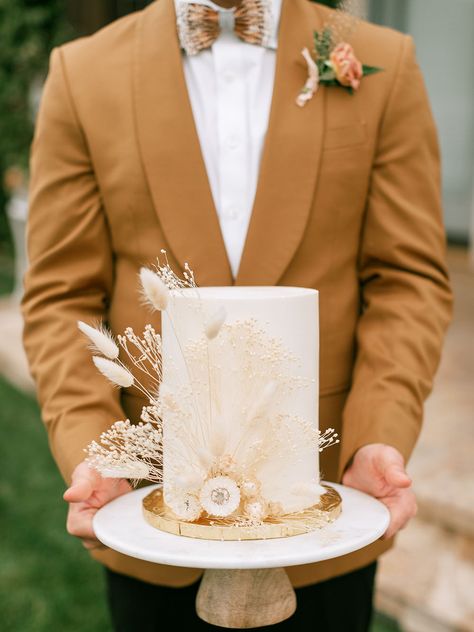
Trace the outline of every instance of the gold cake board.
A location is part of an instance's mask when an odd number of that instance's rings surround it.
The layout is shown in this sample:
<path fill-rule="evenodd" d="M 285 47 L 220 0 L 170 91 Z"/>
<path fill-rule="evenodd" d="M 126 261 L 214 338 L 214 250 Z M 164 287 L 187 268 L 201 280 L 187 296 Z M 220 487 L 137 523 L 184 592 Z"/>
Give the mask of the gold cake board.
<path fill-rule="evenodd" d="M 202 518 L 194 522 L 188 522 L 180 520 L 173 515 L 164 503 L 162 489 L 158 488 L 154 490 L 143 499 L 143 513 L 146 520 L 151 526 L 166 532 L 176 535 L 200 539 L 228 541 L 282 538 L 300 535 L 333 522 L 340 515 L 342 507 L 341 497 L 335 489 L 325 485 L 326 493 L 322 495 L 318 504 L 306 510 L 300 514 L 294 514 L 278 519 L 266 520 L 261 525 L 253 526 L 240 526 L 223 524 L 218 519 Z"/>

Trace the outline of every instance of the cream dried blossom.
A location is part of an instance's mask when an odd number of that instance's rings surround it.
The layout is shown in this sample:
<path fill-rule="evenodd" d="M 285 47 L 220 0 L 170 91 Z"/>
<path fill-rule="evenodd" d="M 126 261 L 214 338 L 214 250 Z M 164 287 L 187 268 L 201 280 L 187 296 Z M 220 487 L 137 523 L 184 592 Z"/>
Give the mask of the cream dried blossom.
<path fill-rule="evenodd" d="M 139 479 L 147 479 L 149 475 L 149 467 L 145 464 L 141 462 L 133 462 L 121 465 L 106 467 L 102 467 L 100 471 L 103 478 L 116 478 Z"/>
<path fill-rule="evenodd" d="M 187 288 L 197 288 L 193 272 L 187 263 L 185 263 L 182 279 L 172 269 L 168 261 L 166 250 L 162 249 L 161 252 L 164 256 L 166 262 L 162 264 L 159 259 L 155 270 L 157 275 L 158 275 L 169 290 L 179 290 Z"/>
<path fill-rule="evenodd" d="M 260 491 L 260 487 L 259 483 L 253 480 L 244 480 L 240 487 L 243 495 L 249 499 L 255 498 L 259 495 Z"/>
<path fill-rule="evenodd" d="M 211 516 L 221 518 L 229 516 L 235 512 L 240 505 L 241 497 L 239 487 L 236 481 L 226 476 L 217 476 L 209 479 L 205 482 L 200 491 L 199 498 L 201 504 L 204 510 Z"/>
<path fill-rule="evenodd" d="M 134 378 L 130 371 L 122 365 L 108 359 L 97 356 L 93 356 L 93 361 L 97 369 L 111 382 L 115 385 L 125 388 L 131 387 L 134 383 Z"/>
<path fill-rule="evenodd" d="M 259 500 L 255 500 L 245 504 L 244 509 L 244 515 L 249 519 L 256 522 L 261 522 L 267 517 L 268 513 L 267 506 L 263 501 Z"/>
<path fill-rule="evenodd" d="M 110 429 L 100 435 L 100 443 L 93 441 L 86 450 L 88 454 L 87 462 L 104 476 L 122 477 L 134 479 L 144 478 L 157 482 L 162 482 L 162 433 L 161 428 L 149 423 L 132 424 L 129 420 L 115 422 Z"/>
<path fill-rule="evenodd" d="M 103 326 L 95 328 L 82 321 L 78 321 L 77 324 L 80 331 L 89 338 L 92 344 L 91 345 L 92 349 L 99 352 L 111 360 L 117 359 L 119 355 L 119 348 L 110 332 Z"/>
<path fill-rule="evenodd" d="M 172 489 L 165 492 L 165 502 L 166 504 L 180 520 L 191 522 L 197 520 L 201 516 L 202 508 L 197 496 L 185 490 L 179 489 Z"/>
<path fill-rule="evenodd" d="M 319 452 L 323 452 L 326 448 L 334 445 L 340 443 L 338 435 L 333 428 L 328 428 L 323 432 L 318 430 L 318 448 Z"/>

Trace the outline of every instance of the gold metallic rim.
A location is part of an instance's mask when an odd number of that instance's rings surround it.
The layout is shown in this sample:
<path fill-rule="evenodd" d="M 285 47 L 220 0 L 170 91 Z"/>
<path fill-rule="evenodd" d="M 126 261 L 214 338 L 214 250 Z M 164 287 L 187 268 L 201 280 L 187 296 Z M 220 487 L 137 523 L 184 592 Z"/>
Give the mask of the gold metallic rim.
<path fill-rule="evenodd" d="M 262 525 L 249 527 L 221 524 L 218 519 L 202 518 L 195 522 L 187 522 L 177 519 L 165 505 L 161 488 L 155 489 L 143 499 L 143 514 L 147 522 L 153 527 L 172 534 L 200 539 L 215 540 L 226 540 L 230 541 L 281 538 L 299 535 L 323 526 L 336 520 L 342 510 L 342 499 L 338 492 L 330 486 L 324 485 L 326 492 L 321 498 L 319 503 L 299 514 L 293 514 L 276 519 L 264 521 Z"/>

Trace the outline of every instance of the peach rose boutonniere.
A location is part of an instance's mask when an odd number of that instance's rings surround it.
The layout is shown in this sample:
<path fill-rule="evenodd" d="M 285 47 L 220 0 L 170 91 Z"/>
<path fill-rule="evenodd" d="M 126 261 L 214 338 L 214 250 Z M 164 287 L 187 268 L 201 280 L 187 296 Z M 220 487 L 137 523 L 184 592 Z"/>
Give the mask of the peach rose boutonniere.
<path fill-rule="evenodd" d="M 297 106 L 303 107 L 317 92 L 319 85 L 334 86 L 342 87 L 352 94 L 359 89 L 363 77 L 382 71 L 382 68 L 362 64 L 356 56 L 353 47 L 344 41 L 334 45 L 331 29 L 327 28 L 323 32 L 314 31 L 314 58 L 310 53 L 307 48 L 303 49 L 302 54 L 307 64 L 308 70 L 308 79 L 296 99 Z"/>

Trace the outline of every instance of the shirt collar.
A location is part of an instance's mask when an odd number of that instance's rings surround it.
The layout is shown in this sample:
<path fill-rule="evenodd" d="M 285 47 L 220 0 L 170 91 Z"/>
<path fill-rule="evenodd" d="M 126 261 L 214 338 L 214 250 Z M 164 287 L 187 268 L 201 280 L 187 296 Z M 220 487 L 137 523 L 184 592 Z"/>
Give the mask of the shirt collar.
<path fill-rule="evenodd" d="M 272 49 L 276 50 L 278 46 L 278 32 L 280 19 L 282 0 L 266 0 L 270 3 L 272 25 L 271 23 L 271 31 L 269 41 L 266 47 Z M 234 9 L 226 9 L 209 0 L 174 0 L 175 7 L 182 3 L 186 4 L 187 3 L 201 4 L 209 7 L 220 13 L 230 13 L 234 11 Z"/>

